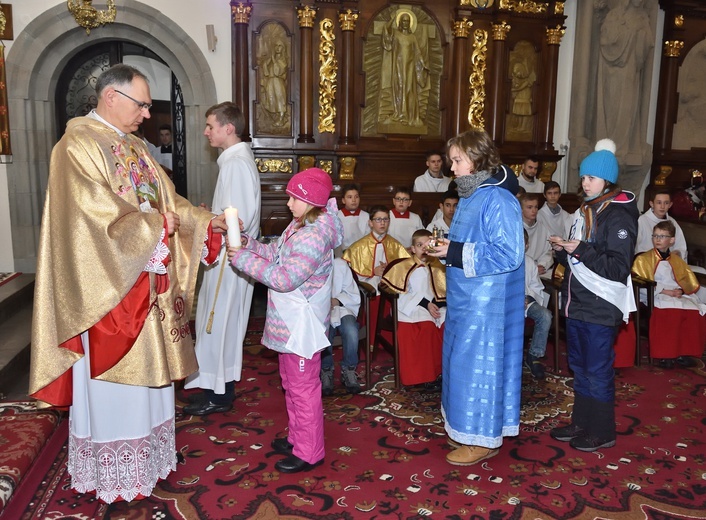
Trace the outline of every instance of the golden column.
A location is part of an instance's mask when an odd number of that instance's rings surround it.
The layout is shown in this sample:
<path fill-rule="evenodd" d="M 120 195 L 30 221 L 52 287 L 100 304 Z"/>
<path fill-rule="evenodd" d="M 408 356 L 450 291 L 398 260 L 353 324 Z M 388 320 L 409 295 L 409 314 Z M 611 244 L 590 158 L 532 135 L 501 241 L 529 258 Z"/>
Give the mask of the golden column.
<path fill-rule="evenodd" d="M 233 92 L 232 99 L 242 110 L 245 121 L 245 126 L 242 137 L 244 141 L 250 141 L 249 126 L 249 113 L 250 109 L 249 94 L 249 62 L 248 29 L 252 8 L 251 3 L 231 0 L 231 5 L 233 29 L 232 47 L 233 65 Z"/>
<path fill-rule="evenodd" d="M 507 36 L 511 28 L 507 22 L 503 21 L 492 25 L 493 51 L 494 58 L 492 61 L 492 68 L 490 82 L 490 89 L 492 98 L 489 102 L 491 111 L 490 115 L 489 132 L 493 140 L 498 143 L 502 142 L 504 138 L 505 112 L 505 106 L 506 86 L 504 68 L 503 69 Z"/>
<path fill-rule="evenodd" d="M 664 49 L 661 66 L 664 73 L 660 73 L 660 79 L 659 92 L 657 106 L 662 108 L 656 115 L 656 123 L 654 150 L 670 150 L 672 146 L 673 126 L 676 121 L 678 103 L 669 101 L 672 92 L 677 92 L 677 88 L 679 69 L 679 58 L 684 45 L 684 41 L 674 40 L 668 40 L 664 42 Z M 667 95 L 667 99 L 663 98 Z"/>
<path fill-rule="evenodd" d="M 303 143 L 315 143 L 313 135 L 314 122 L 313 103 L 313 92 L 314 88 L 313 79 L 313 75 L 315 54 L 313 51 L 313 30 L 317 8 L 309 6 L 300 6 L 296 8 L 301 32 L 300 59 L 300 123 L 299 136 L 296 142 Z"/>
<path fill-rule="evenodd" d="M 464 107 L 468 106 L 468 92 L 466 80 L 466 65 L 468 58 L 467 41 L 473 22 L 464 17 L 462 19 L 453 21 L 452 26 L 452 30 L 454 38 L 453 47 L 452 76 L 452 98 L 449 105 L 451 109 L 449 114 L 450 122 L 450 135 L 457 135 L 466 129 L 465 117 L 462 116 Z"/>
<path fill-rule="evenodd" d="M 359 16 L 358 11 L 348 9 L 339 13 L 339 21 L 342 33 L 340 81 L 340 104 L 341 108 L 340 115 L 339 144 L 343 145 L 354 144 L 354 128 L 355 124 L 354 117 L 354 68 L 355 64 L 354 57 L 354 39 L 357 20 Z"/>
<path fill-rule="evenodd" d="M 556 107 L 554 102 L 556 95 L 558 71 L 559 47 L 565 30 L 560 24 L 553 28 L 547 28 L 546 35 L 546 39 L 548 46 L 545 61 L 544 73 L 547 83 L 547 88 L 544 90 L 546 98 L 540 101 L 541 106 L 539 113 L 539 128 L 541 140 L 540 143 L 541 147 L 546 150 L 553 148 L 553 131 Z"/>

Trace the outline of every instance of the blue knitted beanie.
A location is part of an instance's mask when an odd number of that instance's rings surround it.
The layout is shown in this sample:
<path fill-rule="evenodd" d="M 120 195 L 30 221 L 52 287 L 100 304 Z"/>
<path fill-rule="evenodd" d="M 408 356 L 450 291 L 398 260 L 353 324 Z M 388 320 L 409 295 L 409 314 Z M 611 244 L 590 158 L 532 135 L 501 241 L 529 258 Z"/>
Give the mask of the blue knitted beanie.
<path fill-rule="evenodd" d="M 602 139 L 595 145 L 595 151 L 590 154 L 581 162 L 579 170 L 580 177 L 587 175 L 603 179 L 614 184 L 617 183 L 619 168 L 616 156 L 615 157 L 616 145 L 611 139 Z"/>

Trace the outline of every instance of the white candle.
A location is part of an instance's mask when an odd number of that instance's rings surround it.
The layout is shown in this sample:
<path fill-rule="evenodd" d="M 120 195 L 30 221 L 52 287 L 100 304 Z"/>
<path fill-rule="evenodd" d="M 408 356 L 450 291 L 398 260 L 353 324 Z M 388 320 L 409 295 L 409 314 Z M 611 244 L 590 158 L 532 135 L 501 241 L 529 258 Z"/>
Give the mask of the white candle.
<path fill-rule="evenodd" d="M 227 234 L 230 247 L 241 248 L 241 239 L 238 212 L 237 208 L 229 207 L 224 210 L 226 222 L 228 227 Z"/>

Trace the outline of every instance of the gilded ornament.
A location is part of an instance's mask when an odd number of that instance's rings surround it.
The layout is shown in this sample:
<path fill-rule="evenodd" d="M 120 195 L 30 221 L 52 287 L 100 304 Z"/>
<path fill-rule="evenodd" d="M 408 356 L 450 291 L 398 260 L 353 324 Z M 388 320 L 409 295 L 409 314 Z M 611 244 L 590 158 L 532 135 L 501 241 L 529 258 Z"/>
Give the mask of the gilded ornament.
<path fill-rule="evenodd" d="M 307 6 L 301 7 L 301 6 L 297 8 L 297 15 L 299 22 L 299 26 L 303 28 L 313 28 L 317 9 L 316 7 Z"/>
<path fill-rule="evenodd" d="M 679 57 L 684 46 L 684 42 L 677 40 L 668 40 L 664 42 L 664 55 L 667 57 Z"/>
<path fill-rule="evenodd" d="M 654 184 L 658 186 L 662 186 L 666 185 L 666 180 L 673 171 L 672 167 L 667 165 L 662 165 L 664 166 L 660 166 L 660 172 L 655 179 Z"/>
<path fill-rule="evenodd" d="M 554 14 L 559 15 L 563 15 L 564 13 L 564 8 L 565 2 L 563 1 L 557 1 L 555 5 Z"/>
<path fill-rule="evenodd" d="M 452 26 L 454 38 L 467 38 L 471 29 L 473 22 L 464 17 L 463 19 L 459 20 L 454 20 Z"/>
<path fill-rule="evenodd" d="M 472 70 L 469 78 L 470 88 L 470 97 L 468 117 L 468 121 L 471 126 L 475 128 L 483 129 L 485 121 L 483 116 L 486 95 L 485 88 L 485 79 L 488 34 L 486 30 L 477 29 L 474 34 L 473 52 L 471 58 Z"/>
<path fill-rule="evenodd" d="M 252 6 L 248 3 L 239 2 L 237 5 L 232 5 L 232 9 L 233 21 L 236 24 L 248 24 L 249 22 L 252 10 Z"/>
<path fill-rule="evenodd" d="M 684 16 L 681 14 L 677 15 L 675 15 L 674 22 L 674 27 L 679 28 L 683 27 L 684 23 Z"/>
<path fill-rule="evenodd" d="M 7 24 L 6 18 L 4 13 L 1 8 L 0 11 L 0 34 L 4 34 L 6 27 L 6 22 Z"/>
<path fill-rule="evenodd" d="M 359 12 L 348 9 L 344 12 L 339 12 L 339 21 L 342 31 L 354 31 L 358 17 L 359 17 Z"/>
<path fill-rule="evenodd" d="M 541 162 L 541 173 L 539 177 L 541 181 L 546 182 L 551 181 L 554 174 L 557 168 L 557 162 Z"/>
<path fill-rule="evenodd" d="M 333 165 L 333 161 L 331 160 L 320 160 L 319 163 L 319 168 L 323 170 L 330 175 L 332 175 Z"/>
<path fill-rule="evenodd" d="M 354 175 L 357 159 L 353 157 L 342 157 L 339 161 L 339 180 L 354 180 Z"/>
<path fill-rule="evenodd" d="M 292 173 L 292 166 L 293 162 L 291 158 L 289 159 L 261 158 L 256 158 L 256 163 L 259 173 Z"/>
<path fill-rule="evenodd" d="M 460 0 L 459 6 L 471 6 L 477 8 L 484 9 L 492 6 L 495 0 Z"/>
<path fill-rule="evenodd" d="M 335 44 L 334 46 L 335 35 L 333 31 L 334 23 L 332 19 L 324 18 L 319 25 L 320 31 L 319 60 L 320 65 L 319 74 L 319 120 L 318 127 L 319 133 L 329 132 L 331 133 L 335 132 L 335 121 L 336 112 L 335 101 L 337 74 L 338 65 L 335 53 Z"/>
<path fill-rule="evenodd" d="M 547 4 L 531 0 L 500 0 L 499 4 L 499 8 L 504 10 L 513 11 L 519 13 L 530 13 L 539 14 L 546 13 L 547 8 Z"/>
<path fill-rule="evenodd" d="M 502 21 L 497 24 L 492 24 L 493 40 L 498 41 L 502 41 L 506 40 L 511 27 L 506 21 Z"/>
<path fill-rule="evenodd" d="M 546 34 L 547 38 L 547 43 L 550 45 L 560 45 L 562 37 L 565 33 L 565 29 L 561 25 L 557 25 L 556 28 L 547 28 Z"/>
<path fill-rule="evenodd" d="M 313 156 L 300 156 L 298 159 L 298 171 L 302 171 L 314 167 L 316 163 L 316 158 Z"/>
<path fill-rule="evenodd" d="M 513 171 L 518 178 L 521 173 L 523 168 L 523 163 L 519 163 L 521 164 L 510 164 L 509 166 Z"/>
<path fill-rule="evenodd" d="M 69 11 L 76 21 L 78 25 L 86 29 L 87 36 L 90 34 L 90 30 L 106 24 L 114 22 L 117 12 L 114 0 L 107 0 L 107 10 L 101 11 L 92 6 L 92 0 L 67 0 L 67 6 Z M 3 24 L 3 32 L 4 30 L 4 22 Z"/>

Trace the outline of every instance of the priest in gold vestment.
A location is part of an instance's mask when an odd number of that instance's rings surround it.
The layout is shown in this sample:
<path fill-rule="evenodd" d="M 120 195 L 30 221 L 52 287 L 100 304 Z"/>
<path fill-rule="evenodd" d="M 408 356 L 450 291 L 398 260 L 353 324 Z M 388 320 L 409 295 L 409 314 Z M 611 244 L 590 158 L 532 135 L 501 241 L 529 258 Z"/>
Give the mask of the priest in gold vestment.
<path fill-rule="evenodd" d="M 69 470 L 73 490 L 94 493 L 103 501 L 132 500 L 150 495 L 157 481 L 176 469 L 174 381 L 184 378 L 197 369 L 189 323 L 199 261 L 215 261 L 226 226 L 222 217 L 195 207 L 175 192 L 174 186 L 133 131 L 150 115 L 151 97 L 146 78 L 138 69 L 120 64 L 105 71 L 96 82 L 97 108 L 86 117 L 73 118 L 51 156 L 49 182 L 43 211 L 35 291 L 30 382 L 30 394 L 46 404 L 69 408 Z"/>

